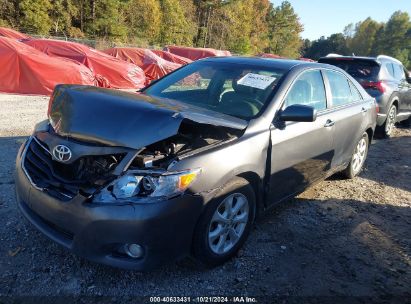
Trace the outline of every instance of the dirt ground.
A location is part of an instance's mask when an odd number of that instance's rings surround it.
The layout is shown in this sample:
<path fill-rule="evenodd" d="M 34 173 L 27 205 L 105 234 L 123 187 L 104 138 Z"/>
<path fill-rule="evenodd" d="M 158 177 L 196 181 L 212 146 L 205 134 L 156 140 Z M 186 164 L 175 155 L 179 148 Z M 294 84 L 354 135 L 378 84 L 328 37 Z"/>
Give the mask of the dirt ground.
<path fill-rule="evenodd" d="M 115 303 L 120 299 L 131 302 L 139 296 L 259 296 L 259 302 L 274 302 L 276 298 L 287 302 L 294 299 L 296 303 L 304 303 L 315 298 L 317 303 L 345 298 L 344 303 L 351 303 L 357 300 L 361 303 L 370 303 L 365 297 L 372 297 L 374 301 L 405 303 L 411 299 L 411 129 L 396 129 L 394 137 L 388 140 L 374 140 L 369 152 L 366 168 L 355 180 L 344 180 L 337 175 L 309 189 L 298 197 L 272 210 L 257 223 L 239 256 L 221 267 L 213 269 L 200 269 L 189 259 L 168 265 L 148 273 L 120 270 L 89 262 L 73 255 L 51 241 L 35 229 L 19 212 L 15 202 L 13 174 L 16 152 L 23 141 L 30 133 L 35 122 L 45 117 L 48 99 L 41 97 L 25 97 L 0 94 L 0 304 L 4 296 L 101 296 Z"/>

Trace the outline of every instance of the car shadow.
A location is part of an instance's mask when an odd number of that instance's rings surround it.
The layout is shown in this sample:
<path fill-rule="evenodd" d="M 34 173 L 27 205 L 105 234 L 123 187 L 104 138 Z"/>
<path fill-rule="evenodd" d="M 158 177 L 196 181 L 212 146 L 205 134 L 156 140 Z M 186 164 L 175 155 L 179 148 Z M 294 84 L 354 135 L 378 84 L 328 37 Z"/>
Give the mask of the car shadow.
<path fill-rule="evenodd" d="M 409 287 L 411 283 L 411 241 L 408 234 L 411 229 L 411 208 L 386 205 L 367 201 L 332 199 L 324 200 L 297 198 L 277 206 L 258 221 L 243 249 L 236 257 L 225 264 L 214 268 L 205 268 L 188 258 L 145 273 L 117 269 L 95 264 L 76 257 L 73 267 L 77 268 L 84 267 L 93 273 L 93 285 L 111 294 L 119 290 L 114 286 L 107 286 L 107 277 L 112 282 L 121 282 L 137 295 L 141 295 L 140 289 L 152 288 L 156 295 L 166 294 L 171 290 L 187 290 L 185 284 L 191 284 L 190 295 L 221 294 L 233 296 L 244 293 L 256 296 L 295 297 L 301 301 L 309 297 L 316 297 L 320 300 L 326 297 L 378 297 L 411 296 Z M 41 253 L 53 259 L 53 255 L 44 249 Z M 57 263 L 61 263 L 61 258 L 57 257 Z"/>

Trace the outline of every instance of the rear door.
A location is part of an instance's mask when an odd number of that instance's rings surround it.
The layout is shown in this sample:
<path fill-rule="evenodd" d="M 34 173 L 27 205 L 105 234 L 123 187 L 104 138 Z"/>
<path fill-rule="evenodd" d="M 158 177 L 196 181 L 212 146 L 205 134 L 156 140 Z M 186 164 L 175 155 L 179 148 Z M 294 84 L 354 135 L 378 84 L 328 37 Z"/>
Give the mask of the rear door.
<path fill-rule="evenodd" d="M 369 101 L 364 101 L 362 96 L 352 82 L 341 72 L 334 70 L 324 70 L 325 81 L 330 100 L 329 107 L 329 116 L 333 123 L 335 128 L 334 135 L 334 142 L 333 147 L 335 151 L 335 155 L 333 161 L 333 166 L 338 166 L 344 164 L 350 160 L 355 147 L 365 129 L 365 119 L 367 112 L 371 110 L 371 106 Z"/>
<path fill-rule="evenodd" d="M 270 172 L 269 181 L 269 198 L 268 202 L 274 203 L 291 196 L 301 191 L 313 182 L 325 176 L 330 168 L 331 163 L 334 153 L 333 148 L 333 134 L 334 128 L 332 124 L 328 124 L 329 116 L 327 113 L 327 102 L 325 89 L 322 75 L 319 69 L 302 72 L 297 78 L 291 86 L 283 102 L 282 109 L 295 104 L 302 104 L 314 107 L 318 112 L 316 121 L 312 122 L 275 122 L 271 129 L 271 162 L 269 168 Z"/>
<path fill-rule="evenodd" d="M 407 82 L 405 73 L 404 68 L 401 64 L 396 63 L 392 63 L 393 66 L 395 79 L 398 81 L 399 95 L 400 99 L 399 106 L 399 114 L 401 114 L 401 112 L 409 112 L 411 109 L 411 84 Z"/>

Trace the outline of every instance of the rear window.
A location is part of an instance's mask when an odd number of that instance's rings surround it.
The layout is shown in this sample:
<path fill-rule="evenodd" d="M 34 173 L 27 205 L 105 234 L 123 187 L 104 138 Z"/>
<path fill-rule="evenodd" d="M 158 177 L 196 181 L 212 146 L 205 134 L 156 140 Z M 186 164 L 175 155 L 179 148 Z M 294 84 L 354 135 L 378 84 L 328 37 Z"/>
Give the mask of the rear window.
<path fill-rule="evenodd" d="M 375 62 L 367 60 L 363 60 L 341 59 L 343 58 L 335 59 L 336 58 L 330 59 L 326 58 L 324 59 L 320 59 L 319 62 L 324 63 L 330 64 L 338 67 L 344 70 L 359 82 L 364 81 L 378 81 L 378 76 L 380 69 L 379 64 Z"/>

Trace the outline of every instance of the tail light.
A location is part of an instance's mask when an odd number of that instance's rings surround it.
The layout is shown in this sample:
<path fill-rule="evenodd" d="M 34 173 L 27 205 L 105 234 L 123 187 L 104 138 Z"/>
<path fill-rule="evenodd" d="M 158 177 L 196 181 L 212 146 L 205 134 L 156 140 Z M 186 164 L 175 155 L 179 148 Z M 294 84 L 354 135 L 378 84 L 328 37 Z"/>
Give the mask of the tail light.
<path fill-rule="evenodd" d="M 373 89 L 377 90 L 381 93 L 385 93 L 387 88 L 385 83 L 382 81 L 364 81 L 360 84 L 366 89 Z"/>
<path fill-rule="evenodd" d="M 377 103 L 375 99 L 374 98 L 374 102 L 376 107 L 376 113 L 378 114 L 380 112 L 380 108 L 378 103 Z"/>

